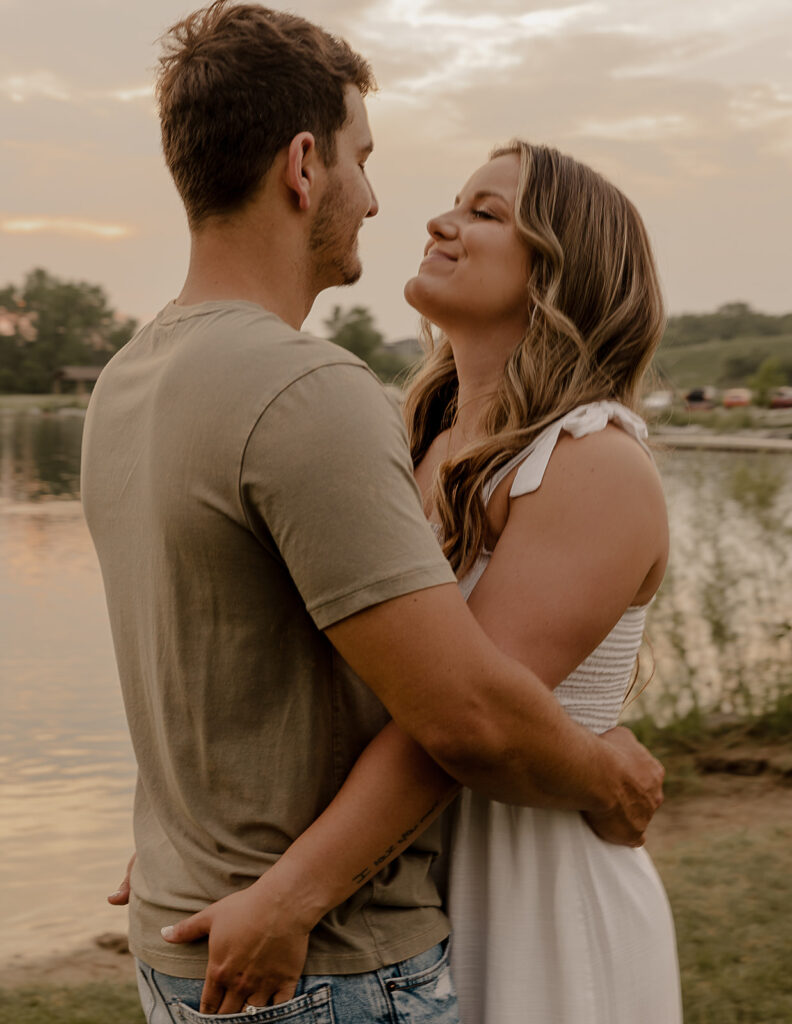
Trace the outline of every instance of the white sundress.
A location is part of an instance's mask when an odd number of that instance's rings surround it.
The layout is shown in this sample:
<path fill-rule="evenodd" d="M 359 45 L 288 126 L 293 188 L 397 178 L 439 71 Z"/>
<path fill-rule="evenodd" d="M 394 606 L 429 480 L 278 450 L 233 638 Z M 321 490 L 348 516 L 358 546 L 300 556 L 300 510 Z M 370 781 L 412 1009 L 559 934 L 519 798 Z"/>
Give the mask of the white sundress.
<path fill-rule="evenodd" d="M 495 802 L 465 790 L 458 801 L 451 838 L 448 904 L 452 925 L 452 969 L 459 998 L 462 1024 L 679 1024 L 682 1018 L 679 976 L 673 921 L 664 888 L 647 851 L 608 844 L 596 837 L 577 812 L 517 807 Z M 642 637 L 647 606 L 631 606 L 596 650 L 553 691 L 571 718 L 598 733 L 616 726 Z M 601 430 L 612 420 L 644 446 L 647 430 L 642 420 L 617 402 L 599 402 L 579 407 L 548 427 L 492 479 L 485 493 L 486 501 L 506 474 L 519 465 L 510 493 L 511 497 L 537 490 L 562 430 L 577 438 Z M 490 555 L 485 551 L 459 584 L 467 600 L 484 570 Z"/>

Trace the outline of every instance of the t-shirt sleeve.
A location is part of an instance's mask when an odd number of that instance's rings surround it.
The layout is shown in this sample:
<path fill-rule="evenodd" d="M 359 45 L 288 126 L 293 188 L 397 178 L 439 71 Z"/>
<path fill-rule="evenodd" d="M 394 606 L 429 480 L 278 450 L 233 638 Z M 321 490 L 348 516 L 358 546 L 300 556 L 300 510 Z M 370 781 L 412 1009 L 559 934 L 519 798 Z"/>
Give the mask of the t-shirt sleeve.
<path fill-rule="evenodd" d="M 419 491 L 414 480 L 405 430 L 398 410 L 374 376 L 363 366 L 341 363 L 314 368 L 284 389 L 266 408 L 251 433 L 243 457 L 240 482 L 242 503 L 253 530 L 263 525 L 274 542 L 317 627 L 322 629 L 370 606 L 421 589 L 456 580 L 423 513 Z"/>

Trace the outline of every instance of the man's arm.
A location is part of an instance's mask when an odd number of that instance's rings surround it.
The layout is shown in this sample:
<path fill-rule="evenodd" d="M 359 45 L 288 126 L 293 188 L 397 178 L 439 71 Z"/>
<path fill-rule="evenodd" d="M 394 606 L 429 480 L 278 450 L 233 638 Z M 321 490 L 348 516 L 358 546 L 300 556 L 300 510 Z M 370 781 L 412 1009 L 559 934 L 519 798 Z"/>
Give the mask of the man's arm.
<path fill-rule="evenodd" d="M 624 816 L 625 825 L 642 833 L 661 799 L 662 770 L 648 752 L 624 753 L 569 719 L 546 685 L 530 670 L 496 648 L 476 622 L 455 585 L 430 588 L 375 606 L 327 629 L 327 633 L 335 647 L 387 706 L 397 724 L 420 744 L 453 778 L 490 798 L 513 804 L 573 809 Z"/>

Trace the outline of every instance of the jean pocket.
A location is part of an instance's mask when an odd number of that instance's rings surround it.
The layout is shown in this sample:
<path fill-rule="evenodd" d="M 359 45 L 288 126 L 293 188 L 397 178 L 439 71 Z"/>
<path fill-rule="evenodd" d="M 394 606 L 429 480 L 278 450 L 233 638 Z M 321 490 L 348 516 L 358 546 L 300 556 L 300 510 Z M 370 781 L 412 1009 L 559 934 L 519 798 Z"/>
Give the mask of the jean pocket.
<path fill-rule="evenodd" d="M 395 1018 L 399 1024 L 459 1024 L 459 1014 L 456 994 L 450 970 L 450 939 L 446 944 L 442 954 L 435 964 L 416 973 L 390 978 L 385 984 L 390 997 Z"/>
<path fill-rule="evenodd" d="M 186 1024 L 206 1024 L 206 1022 L 216 1022 L 224 1024 L 282 1024 L 336 1024 L 333 1013 L 331 987 L 327 985 L 321 985 L 295 998 L 274 1006 L 264 1007 L 252 1012 L 245 1012 L 217 1015 L 203 1014 L 180 1002 L 173 1003 L 170 1007 L 175 1019 Z"/>

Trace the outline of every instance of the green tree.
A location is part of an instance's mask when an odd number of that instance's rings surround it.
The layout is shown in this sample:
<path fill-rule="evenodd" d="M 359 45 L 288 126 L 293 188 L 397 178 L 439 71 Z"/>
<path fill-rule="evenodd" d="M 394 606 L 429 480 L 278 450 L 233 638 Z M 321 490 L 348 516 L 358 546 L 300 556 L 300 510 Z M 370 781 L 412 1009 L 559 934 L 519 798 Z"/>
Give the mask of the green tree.
<path fill-rule="evenodd" d="M 768 405 L 771 391 L 775 388 L 786 384 L 788 379 L 787 373 L 779 357 L 772 356 L 765 359 L 759 367 L 755 375 L 749 379 L 748 384 L 753 389 L 755 400 L 758 405 Z"/>
<path fill-rule="evenodd" d="M 329 333 L 329 340 L 352 352 L 368 364 L 383 382 L 391 382 L 411 365 L 385 345 L 383 336 L 375 326 L 373 317 L 369 310 L 361 306 L 356 306 L 346 311 L 336 305 L 331 315 L 324 323 Z"/>
<path fill-rule="evenodd" d="M 766 356 L 760 350 L 728 356 L 724 363 L 719 382 L 723 386 L 739 386 L 747 377 L 756 372 Z"/>
<path fill-rule="evenodd" d="M 38 267 L 28 274 L 20 288 L 10 284 L 0 290 L 0 391 L 12 392 L 41 393 L 51 391 L 54 372 L 64 365 L 103 366 L 134 332 L 137 321 L 119 315 L 109 306 L 107 296 L 101 287 L 84 282 L 67 282 Z"/>

